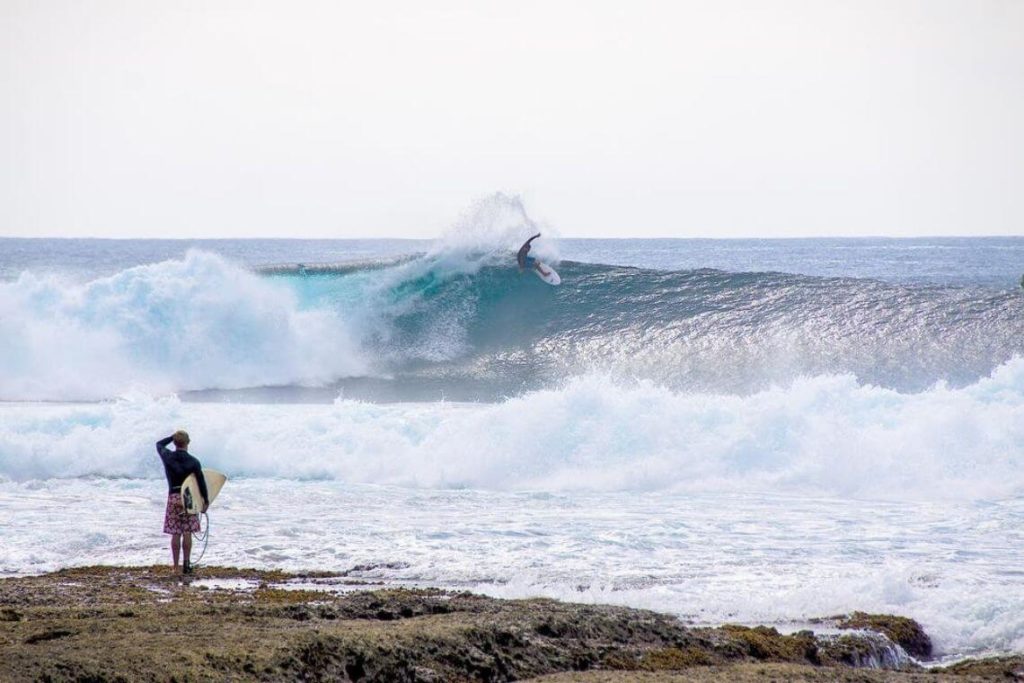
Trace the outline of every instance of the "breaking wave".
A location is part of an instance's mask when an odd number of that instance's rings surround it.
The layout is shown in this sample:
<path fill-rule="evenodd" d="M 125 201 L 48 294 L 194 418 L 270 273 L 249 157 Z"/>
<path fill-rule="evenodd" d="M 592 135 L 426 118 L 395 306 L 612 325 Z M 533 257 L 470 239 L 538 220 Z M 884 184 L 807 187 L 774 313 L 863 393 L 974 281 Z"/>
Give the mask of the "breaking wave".
<path fill-rule="evenodd" d="M 328 406 L 201 404 L 140 396 L 109 403 L 43 406 L 22 404 L 0 405 L 0 477 L 17 480 L 94 476 L 150 477 L 154 470 L 153 439 L 177 425 L 188 425 L 203 463 L 232 472 L 234 476 L 312 479 L 431 488 L 473 488 L 498 490 L 767 491 L 845 497 L 917 499 L 1001 497 L 1024 494 L 1019 462 L 1024 461 L 1024 359 L 1013 359 L 990 376 L 960 389 L 942 385 L 913 394 L 860 384 L 851 376 L 820 376 L 745 396 L 677 392 L 647 383 L 625 387 L 602 375 L 579 378 L 558 389 L 539 391 L 495 404 L 377 404 L 340 400 Z"/>
<path fill-rule="evenodd" d="M 777 273 L 730 273 L 711 270 L 661 271 L 569 262 L 556 263 L 566 283 L 556 289 L 497 260 L 511 258 L 505 250 L 499 254 L 433 253 L 397 262 L 339 267 L 277 267 L 258 274 L 209 253 L 191 252 L 185 259 L 131 268 L 110 277 L 79 284 L 26 273 L 14 282 L 0 284 L 0 400 L 96 400 L 138 389 L 152 393 L 276 386 L 343 386 L 345 378 L 378 377 L 402 386 L 430 380 L 458 395 L 459 385 L 475 383 L 488 386 L 487 400 L 560 385 L 565 379 L 597 372 L 621 379 L 645 379 L 675 390 L 746 394 L 809 375 L 854 374 L 862 383 L 916 392 L 942 381 L 965 387 L 1024 351 L 1024 299 L 1012 292 L 954 286 L 906 286 L 867 280 L 820 278 Z"/>
<path fill-rule="evenodd" d="M 559 260 L 558 240 L 528 217 L 518 199 L 498 195 L 478 204 L 427 252 L 386 260 L 323 264 L 281 264 L 250 269 L 210 253 L 192 251 L 181 259 L 139 266 L 87 282 L 28 272 L 0 285 L 0 400 L 98 400 L 138 391 L 154 394 L 263 387 L 326 387 L 336 395 L 411 400 L 420 386 L 434 387 L 434 397 L 496 401 L 526 392 L 559 387 L 572 378 L 601 374 L 623 383 L 645 381 L 678 392 L 749 395 L 805 377 L 852 375 L 862 384 L 910 392 L 927 390 L 938 382 L 965 388 L 1024 352 L 1024 299 L 1018 292 L 963 285 L 907 285 L 864 279 L 702 269 L 658 270 Z M 564 284 L 553 288 L 515 267 L 514 251 L 526 236 L 544 230 L 532 253 L 560 270 Z"/>
<path fill-rule="evenodd" d="M 81 284 L 65 281 L 55 275 L 37 276 L 27 272 L 14 282 L 0 284 L 0 400 L 85 400 L 111 397 L 135 389 L 158 393 L 207 388 L 232 388 L 280 384 L 318 384 L 337 377 L 364 372 L 365 364 L 340 312 L 326 309 L 301 309 L 294 293 L 211 254 L 192 252 L 185 259 L 127 269 L 113 276 Z"/>

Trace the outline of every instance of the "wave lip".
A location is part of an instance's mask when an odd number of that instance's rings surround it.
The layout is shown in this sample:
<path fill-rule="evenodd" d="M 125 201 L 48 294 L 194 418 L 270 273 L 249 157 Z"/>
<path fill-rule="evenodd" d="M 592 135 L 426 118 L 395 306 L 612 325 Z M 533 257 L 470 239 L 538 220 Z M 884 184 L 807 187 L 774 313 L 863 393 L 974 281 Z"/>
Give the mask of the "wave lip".
<path fill-rule="evenodd" d="M 278 263 L 264 264 L 253 268 L 254 272 L 263 275 L 348 275 L 356 272 L 378 270 L 404 264 L 423 254 L 384 258 L 356 259 L 330 263 L 313 262 L 309 263 Z"/>

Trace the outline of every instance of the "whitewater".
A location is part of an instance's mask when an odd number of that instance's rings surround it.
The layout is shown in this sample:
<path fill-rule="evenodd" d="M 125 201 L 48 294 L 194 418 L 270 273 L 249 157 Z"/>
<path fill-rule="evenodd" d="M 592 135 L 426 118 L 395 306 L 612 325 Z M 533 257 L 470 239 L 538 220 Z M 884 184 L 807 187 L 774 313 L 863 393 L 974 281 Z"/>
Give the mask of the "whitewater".
<path fill-rule="evenodd" d="M 1024 239 L 975 240 L 624 241 L 540 240 L 537 255 L 557 266 L 566 284 L 555 289 L 514 268 L 513 250 L 534 225 L 513 201 L 478 208 L 441 241 L 0 241 L 0 576 L 85 564 L 166 562 L 165 540 L 159 532 L 164 484 L 152 442 L 183 426 L 191 432 L 197 457 L 232 476 L 211 514 L 211 563 L 347 571 L 353 576 L 402 584 L 466 588 L 501 596 L 537 595 L 656 608 L 701 623 L 736 621 L 798 628 L 809 619 L 857 609 L 911 615 L 932 634 L 942 656 L 1024 651 L 1024 305 L 1014 269 L 1024 261 Z"/>

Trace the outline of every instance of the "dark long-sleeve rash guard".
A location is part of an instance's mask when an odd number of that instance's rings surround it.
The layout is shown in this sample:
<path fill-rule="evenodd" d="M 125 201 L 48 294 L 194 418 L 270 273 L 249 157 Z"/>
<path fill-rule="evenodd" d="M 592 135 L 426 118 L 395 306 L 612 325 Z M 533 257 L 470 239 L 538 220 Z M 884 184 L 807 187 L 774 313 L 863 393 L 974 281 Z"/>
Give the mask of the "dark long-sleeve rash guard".
<path fill-rule="evenodd" d="M 178 450 L 172 451 L 167 448 L 168 444 L 173 440 L 173 436 L 161 440 L 156 443 L 156 449 L 163 463 L 170 493 L 180 491 L 182 484 L 189 475 L 195 473 L 201 494 L 205 503 L 209 501 L 205 479 L 202 472 L 200 461 L 185 450 Z"/>

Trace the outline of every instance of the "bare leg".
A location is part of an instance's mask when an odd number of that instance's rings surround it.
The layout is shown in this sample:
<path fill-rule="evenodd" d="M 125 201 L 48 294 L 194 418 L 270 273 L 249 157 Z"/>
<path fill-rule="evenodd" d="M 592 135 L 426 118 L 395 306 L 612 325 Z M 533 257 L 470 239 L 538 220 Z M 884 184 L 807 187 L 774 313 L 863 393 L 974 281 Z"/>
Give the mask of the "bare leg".
<path fill-rule="evenodd" d="M 179 570 L 179 560 L 181 536 L 180 534 L 172 534 L 170 544 L 173 561 L 173 569 L 176 574 Z"/>
<path fill-rule="evenodd" d="M 184 530 L 183 535 L 184 567 L 190 567 L 191 565 L 190 561 L 192 542 L 192 533 Z"/>

